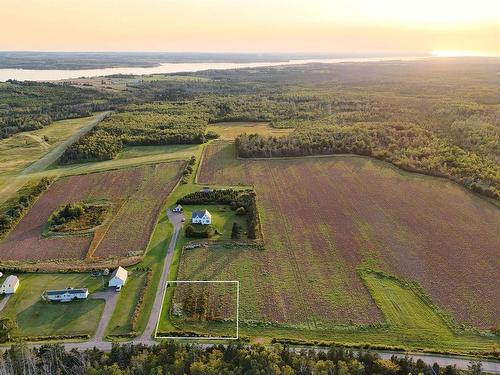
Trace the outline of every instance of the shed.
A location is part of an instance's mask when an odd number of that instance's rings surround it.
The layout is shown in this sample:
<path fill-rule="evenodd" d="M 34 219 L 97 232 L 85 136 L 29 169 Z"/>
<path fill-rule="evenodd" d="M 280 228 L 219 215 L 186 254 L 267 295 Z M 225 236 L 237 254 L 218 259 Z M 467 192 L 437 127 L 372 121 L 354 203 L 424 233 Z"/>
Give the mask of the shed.
<path fill-rule="evenodd" d="M 128 271 L 123 268 L 123 267 L 119 266 L 118 268 L 114 270 L 108 283 L 109 288 L 110 287 L 116 287 L 117 289 L 118 290 L 125 285 L 128 275 Z"/>
<path fill-rule="evenodd" d="M 11 294 L 15 293 L 18 288 L 20 284 L 20 282 L 17 276 L 11 275 L 4 280 L 4 281 L 0 288 L 0 294 Z"/>
<path fill-rule="evenodd" d="M 178 213 L 183 212 L 183 207 L 179 204 L 174 208 L 173 207 L 172 211 Z"/>

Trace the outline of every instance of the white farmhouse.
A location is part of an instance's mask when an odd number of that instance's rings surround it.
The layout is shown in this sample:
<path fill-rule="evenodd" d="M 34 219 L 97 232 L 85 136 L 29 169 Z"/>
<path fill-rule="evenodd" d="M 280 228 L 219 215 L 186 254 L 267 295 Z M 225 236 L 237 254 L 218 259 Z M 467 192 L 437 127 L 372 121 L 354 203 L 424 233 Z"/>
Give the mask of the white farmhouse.
<path fill-rule="evenodd" d="M 115 287 L 118 292 L 125 284 L 128 276 L 128 271 L 123 268 L 120 265 L 111 275 L 111 277 L 108 283 L 109 288 L 110 287 Z"/>
<path fill-rule="evenodd" d="M 174 208 L 171 210 L 176 213 L 180 213 L 183 212 L 183 207 L 179 204 Z"/>
<path fill-rule="evenodd" d="M 0 288 L 0 294 L 11 294 L 15 293 L 18 288 L 20 284 L 20 282 L 17 276 L 11 275 L 4 280 L 4 281 Z"/>
<path fill-rule="evenodd" d="M 47 300 L 51 301 L 68 302 L 74 300 L 80 300 L 87 299 L 89 293 L 87 288 L 66 288 L 68 289 L 56 290 L 48 290 L 44 292 L 43 297 Z"/>
<path fill-rule="evenodd" d="M 205 210 L 201 211 L 193 211 L 192 216 L 192 223 L 195 224 L 200 224 L 207 225 L 211 224 L 212 220 L 211 214 L 210 214 L 208 210 Z"/>

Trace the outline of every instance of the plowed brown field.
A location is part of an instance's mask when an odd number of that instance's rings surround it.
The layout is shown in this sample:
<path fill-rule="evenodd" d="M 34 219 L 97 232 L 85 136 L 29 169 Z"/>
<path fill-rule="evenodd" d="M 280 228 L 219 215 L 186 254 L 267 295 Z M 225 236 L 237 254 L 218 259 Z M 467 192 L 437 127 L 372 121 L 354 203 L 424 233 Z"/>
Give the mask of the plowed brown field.
<path fill-rule="evenodd" d="M 267 251 L 228 252 L 224 254 L 212 254 L 209 249 L 184 253 L 180 279 L 239 277 L 243 318 L 252 319 L 251 315 L 281 322 L 307 322 L 312 326 L 327 321 L 373 322 L 382 320 L 380 313 L 356 272 L 357 267 L 366 266 L 383 270 L 420 283 L 436 303 L 454 316 L 458 321 L 485 328 L 498 323 L 500 307 L 499 288 L 500 211 L 498 207 L 446 180 L 403 172 L 384 163 L 367 158 L 343 157 L 242 161 L 235 159 L 232 145 L 221 143 L 208 146 L 199 177 L 200 183 L 232 184 L 242 183 L 253 185 L 257 193 Z"/>
<path fill-rule="evenodd" d="M 67 177 L 57 181 L 42 195 L 16 227 L 0 245 L 0 260 L 37 260 L 82 259 L 86 257 L 93 240 L 93 234 L 78 236 L 42 237 L 43 229 L 53 211 L 59 206 L 70 202 L 107 199 L 113 203 L 113 218 L 95 233 L 103 237 L 92 244 L 94 257 L 125 256 L 144 251 L 146 247 L 162 204 L 179 179 L 184 162 L 173 162 L 163 164 L 151 165 L 130 169 Z"/>

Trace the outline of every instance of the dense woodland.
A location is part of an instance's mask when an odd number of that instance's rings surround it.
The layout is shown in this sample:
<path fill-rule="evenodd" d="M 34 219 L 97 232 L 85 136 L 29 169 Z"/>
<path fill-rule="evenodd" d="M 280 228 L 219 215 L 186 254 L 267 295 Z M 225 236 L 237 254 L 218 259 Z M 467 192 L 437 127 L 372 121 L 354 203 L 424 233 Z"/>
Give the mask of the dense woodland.
<path fill-rule="evenodd" d="M 66 351 L 62 345 L 44 345 L 37 349 L 29 349 L 22 345 L 17 345 L 6 351 L 0 358 L 0 374 L 31 375 L 59 374 L 90 375 L 109 375 L 142 374 L 147 375 L 180 374 L 194 375 L 209 374 L 297 374 L 311 375 L 315 374 L 336 375 L 406 375 L 411 374 L 434 375 L 479 375 L 483 372 L 481 362 L 471 362 L 468 370 L 459 370 L 453 366 L 441 367 L 436 364 L 426 364 L 420 359 L 416 361 L 408 357 L 393 357 L 389 359 L 381 359 L 378 354 L 368 349 L 362 349 L 355 351 L 342 347 L 332 347 L 319 352 L 304 350 L 297 352 L 287 347 L 277 345 L 271 348 L 260 346 L 247 346 L 240 343 L 225 346 L 221 345 L 202 347 L 171 342 L 165 342 L 156 346 L 148 347 L 141 345 L 114 345 L 110 353 L 103 352 L 95 348 L 83 352 L 75 350 Z"/>
<path fill-rule="evenodd" d="M 90 88 L 76 88 L 65 84 L 9 81 L 0 85 L 0 138 L 6 138 L 19 132 L 39 129 L 55 121 L 64 119 L 88 116 L 94 112 L 105 110 L 125 102 L 126 98 L 122 96 L 106 94 Z"/>

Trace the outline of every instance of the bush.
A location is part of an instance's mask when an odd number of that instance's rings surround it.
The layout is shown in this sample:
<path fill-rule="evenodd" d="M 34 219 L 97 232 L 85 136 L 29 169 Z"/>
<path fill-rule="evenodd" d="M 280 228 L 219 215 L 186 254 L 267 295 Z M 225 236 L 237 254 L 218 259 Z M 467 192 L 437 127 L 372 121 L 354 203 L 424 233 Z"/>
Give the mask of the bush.
<path fill-rule="evenodd" d="M 212 225 L 208 225 L 203 227 L 202 230 L 197 230 L 194 226 L 190 224 L 190 225 L 186 226 L 185 231 L 186 237 L 195 238 L 210 238 L 214 236 L 217 232 L 213 226 Z"/>

